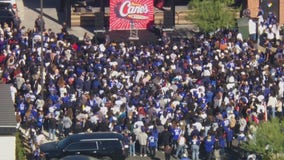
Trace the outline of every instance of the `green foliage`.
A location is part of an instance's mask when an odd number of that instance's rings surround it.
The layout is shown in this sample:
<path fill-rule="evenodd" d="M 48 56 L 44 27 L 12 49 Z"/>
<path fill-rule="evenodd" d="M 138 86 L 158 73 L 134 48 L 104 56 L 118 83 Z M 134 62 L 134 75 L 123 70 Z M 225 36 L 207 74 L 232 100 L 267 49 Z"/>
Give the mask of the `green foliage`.
<path fill-rule="evenodd" d="M 192 0 L 189 4 L 189 8 L 193 10 L 193 13 L 189 15 L 189 19 L 198 26 L 201 31 L 206 32 L 210 32 L 215 31 L 218 29 L 235 27 L 236 21 L 235 16 L 238 9 L 236 10 L 229 7 L 227 7 L 233 4 L 234 0 Z"/>
<path fill-rule="evenodd" d="M 22 142 L 21 135 L 22 134 L 18 131 L 17 133 L 16 131 L 16 160 L 25 160 L 26 158 L 25 154 L 25 150 L 24 146 Z"/>
<path fill-rule="evenodd" d="M 249 151 L 263 155 L 265 160 L 279 159 L 279 153 L 284 153 L 284 141 L 283 126 L 280 125 L 279 120 L 276 118 L 271 121 L 266 122 L 259 124 L 257 129 L 255 133 L 254 132 L 255 138 L 252 140 L 250 140 L 246 143 L 241 144 L 241 148 L 245 149 L 245 150 Z"/>

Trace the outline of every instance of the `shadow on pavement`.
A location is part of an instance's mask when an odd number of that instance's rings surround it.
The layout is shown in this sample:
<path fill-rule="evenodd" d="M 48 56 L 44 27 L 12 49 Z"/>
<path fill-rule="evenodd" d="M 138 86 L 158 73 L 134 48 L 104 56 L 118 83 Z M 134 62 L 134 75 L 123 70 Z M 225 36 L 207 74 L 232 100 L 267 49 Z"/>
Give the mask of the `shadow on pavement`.
<path fill-rule="evenodd" d="M 58 12 L 59 5 L 59 1 L 57 0 L 43 0 L 43 9 L 52 8 L 56 8 L 58 19 L 55 17 L 54 17 L 48 13 L 44 12 L 43 14 L 45 18 L 49 19 L 54 22 L 60 24 L 63 22 L 62 19 L 64 16 L 63 17 L 63 12 Z M 24 6 L 36 12 L 40 15 L 41 11 L 40 6 L 41 0 L 34 1 L 32 0 L 23 0 L 23 2 Z"/>

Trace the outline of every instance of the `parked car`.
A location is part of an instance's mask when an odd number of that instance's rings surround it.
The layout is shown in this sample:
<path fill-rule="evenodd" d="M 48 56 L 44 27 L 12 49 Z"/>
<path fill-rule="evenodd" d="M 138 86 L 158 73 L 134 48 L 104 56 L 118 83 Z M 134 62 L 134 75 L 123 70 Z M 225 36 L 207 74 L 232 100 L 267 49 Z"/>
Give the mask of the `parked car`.
<path fill-rule="evenodd" d="M 59 160 L 101 160 L 96 158 L 95 158 L 91 156 L 83 155 L 71 155 L 64 157 Z"/>
<path fill-rule="evenodd" d="M 15 11 L 17 11 L 17 7 L 16 0 L 0 0 L 0 3 L 4 3 L 11 4 L 12 9 Z"/>
<path fill-rule="evenodd" d="M 4 2 L 3 2 L 0 0 L 0 9 L 13 9 L 13 8 L 12 4 Z"/>
<path fill-rule="evenodd" d="M 69 155 L 86 155 L 94 157 L 99 159 L 110 160 L 124 160 L 126 157 L 124 152 L 123 135 L 118 133 L 108 132 L 98 132 L 94 133 L 73 134 L 57 142 L 51 142 L 40 145 L 41 155 L 43 159 L 53 160 L 62 158 Z"/>
<path fill-rule="evenodd" d="M 3 28 L 5 22 L 6 23 L 10 26 L 11 26 L 12 22 L 13 24 L 16 18 L 16 15 L 14 10 L 12 9 L 12 5 L 9 3 L 1 3 L 1 0 L 0 3 L 0 23 L 2 26 Z"/>

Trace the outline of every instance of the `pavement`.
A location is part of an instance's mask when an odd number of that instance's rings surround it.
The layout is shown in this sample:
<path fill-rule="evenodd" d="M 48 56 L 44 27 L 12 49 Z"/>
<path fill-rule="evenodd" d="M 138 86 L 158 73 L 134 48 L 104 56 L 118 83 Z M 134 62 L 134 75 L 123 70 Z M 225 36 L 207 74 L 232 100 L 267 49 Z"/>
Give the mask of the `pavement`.
<path fill-rule="evenodd" d="M 42 7 L 43 13 L 43 15 L 45 23 L 45 28 L 47 29 L 51 29 L 56 33 L 60 32 L 61 28 L 61 24 L 65 21 L 63 20 L 64 16 L 63 12 L 59 11 L 60 0 L 17 0 L 18 12 L 18 14 L 22 21 L 22 26 L 24 26 L 28 29 L 33 29 L 34 27 L 35 21 L 37 17 L 41 14 L 41 1 L 43 1 Z M 93 29 L 95 28 L 89 27 L 73 27 L 69 30 L 70 34 L 71 34 L 75 35 L 81 39 L 85 33 L 87 33 L 92 36 L 93 34 Z"/>

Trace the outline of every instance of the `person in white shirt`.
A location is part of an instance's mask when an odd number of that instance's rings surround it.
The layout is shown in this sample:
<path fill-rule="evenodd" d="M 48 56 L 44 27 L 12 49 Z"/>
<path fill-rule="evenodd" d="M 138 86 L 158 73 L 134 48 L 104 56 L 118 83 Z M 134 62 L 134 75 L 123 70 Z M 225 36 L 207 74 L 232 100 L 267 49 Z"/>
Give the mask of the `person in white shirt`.
<path fill-rule="evenodd" d="M 10 89 L 12 101 L 15 105 L 15 99 L 17 91 L 16 87 L 12 84 L 11 84 Z"/>
<path fill-rule="evenodd" d="M 185 148 L 186 143 L 186 139 L 183 134 L 184 133 L 181 133 L 178 139 L 178 145 L 177 150 L 175 156 L 176 157 L 178 157 L 180 153 L 183 153 Z"/>
<path fill-rule="evenodd" d="M 251 40 L 256 41 L 256 22 L 255 22 L 251 19 L 250 18 L 248 24 L 249 22 L 249 35 Z"/>
<path fill-rule="evenodd" d="M 265 23 L 260 23 L 258 27 L 258 31 L 259 35 L 261 35 L 265 32 L 266 28 L 267 27 L 263 24 Z"/>
<path fill-rule="evenodd" d="M 268 99 L 267 107 L 269 111 L 269 118 L 275 118 L 275 114 L 276 110 L 275 107 L 276 109 L 277 99 L 275 95 L 270 95 Z"/>
<path fill-rule="evenodd" d="M 275 35 L 272 31 L 272 26 L 269 26 L 269 27 L 266 31 L 268 41 L 272 42 L 273 43 L 274 43 L 275 37 Z"/>
<path fill-rule="evenodd" d="M 273 31 L 275 34 L 276 41 L 277 40 L 281 40 L 281 37 L 280 32 L 281 28 L 279 24 L 278 23 L 273 25 L 274 27 L 273 26 Z"/>
<path fill-rule="evenodd" d="M 241 33 L 239 32 L 237 35 L 237 40 L 243 41 L 243 37 Z"/>

